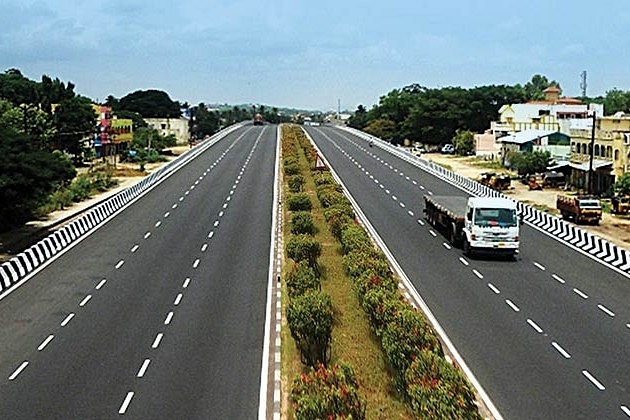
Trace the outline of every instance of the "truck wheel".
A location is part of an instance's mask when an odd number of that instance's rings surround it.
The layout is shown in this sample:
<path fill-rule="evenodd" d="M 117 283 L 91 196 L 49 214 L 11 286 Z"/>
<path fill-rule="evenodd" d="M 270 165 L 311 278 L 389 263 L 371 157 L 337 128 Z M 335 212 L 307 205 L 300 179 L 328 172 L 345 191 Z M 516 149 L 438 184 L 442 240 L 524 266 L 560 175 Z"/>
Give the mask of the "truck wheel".
<path fill-rule="evenodd" d="M 455 223 L 452 223 L 450 229 L 449 241 L 453 246 L 457 246 L 458 242 L 457 233 L 457 231 Z"/>
<path fill-rule="evenodd" d="M 463 248 L 464 253 L 465 255 L 470 257 L 472 255 L 472 251 L 469 243 L 467 239 L 464 239 Z"/>

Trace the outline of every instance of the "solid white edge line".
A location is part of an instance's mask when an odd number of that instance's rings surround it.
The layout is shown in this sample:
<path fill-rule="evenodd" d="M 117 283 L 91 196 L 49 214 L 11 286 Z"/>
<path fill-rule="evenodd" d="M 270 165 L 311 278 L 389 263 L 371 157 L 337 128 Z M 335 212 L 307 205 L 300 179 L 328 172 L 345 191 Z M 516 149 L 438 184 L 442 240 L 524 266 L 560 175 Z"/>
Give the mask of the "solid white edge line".
<path fill-rule="evenodd" d="M 387 247 L 354 199 L 325 157 L 311 139 L 311 142 L 322 158 L 327 165 L 336 181 L 341 185 L 346 195 L 352 204 L 355 211 L 358 217 L 389 259 L 395 271 L 399 276 L 411 295 L 418 304 L 442 339 L 445 345 L 453 355 L 459 366 L 477 391 L 495 420 L 503 420 L 503 417 L 494 404 L 471 370 L 457 350 L 427 305 L 417 291 Z M 258 420 L 264 420 L 260 416 Z"/>
<path fill-rule="evenodd" d="M 119 409 L 118 414 L 125 414 L 132 399 L 134 395 L 134 391 L 129 391 L 126 396 L 120 408 Z"/>
<path fill-rule="evenodd" d="M 18 375 L 27 367 L 29 363 L 28 361 L 24 361 L 12 374 L 9 378 L 10 381 L 12 381 L 17 378 Z"/>
<path fill-rule="evenodd" d="M 37 350 L 40 351 L 44 350 L 45 347 L 54 339 L 54 335 L 52 334 L 51 334 L 38 346 Z"/>
<path fill-rule="evenodd" d="M 258 419 L 263 420 L 267 420 L 267 398 L 269 369 L 270 345 L 272 305 L 272 293 L 275 281 L 275 273 L 273 268 L 277 243 L 277 226 L 279 195 L 279 177 L 280 155 L 281 133 L 281 125 L 278 125 L 276 135 L 276 154 L 274 174 L 273 200 L 272 209 L 272 223 L 270 237 L 269 263 L 267 293 L 266 300 L 263 349 L 262 356 Z"/>

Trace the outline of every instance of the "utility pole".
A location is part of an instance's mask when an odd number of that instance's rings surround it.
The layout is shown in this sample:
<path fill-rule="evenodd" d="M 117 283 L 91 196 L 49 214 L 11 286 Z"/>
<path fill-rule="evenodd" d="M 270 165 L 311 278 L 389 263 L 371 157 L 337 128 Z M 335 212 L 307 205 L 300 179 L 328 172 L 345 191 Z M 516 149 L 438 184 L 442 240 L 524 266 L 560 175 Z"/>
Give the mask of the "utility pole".
<path fill-rule="evenodd" d="M 594 195 L 594 190 L 593 186 L 594 178 L 593 164 L 594 154 L 595 132 L 596 116 L 596 112 L 593 107 L 592 111 L 592 126 L 590 148 L 589 153 L 590 157 L 589 164 L 589 180 L 588 178 L 589 184 L 588 189 L 589 195 Z"/>

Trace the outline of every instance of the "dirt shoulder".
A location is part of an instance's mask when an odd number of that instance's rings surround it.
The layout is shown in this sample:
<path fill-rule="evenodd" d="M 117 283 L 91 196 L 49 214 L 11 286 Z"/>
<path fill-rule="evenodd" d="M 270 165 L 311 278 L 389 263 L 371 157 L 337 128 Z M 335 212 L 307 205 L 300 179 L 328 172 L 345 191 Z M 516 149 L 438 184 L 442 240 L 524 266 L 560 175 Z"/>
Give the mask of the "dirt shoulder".
<path fill-rule="evenodd" d="M 622 248 L 630 250 L 630 217 L 613 215 L 604 212 L 600 226 L 579 225 L 581 228 L 599 236 Z M 556 195 L 564 193 L 560 188 L 548 188 L 541 190 L 529 190 L 528 186 L 513 180 L 510 189 L 503 193 L 517 200 L 553 214 L 558 214 L 556 210 Z M 482 173 L 491 170 L 475 164 L 475 158 L 444 155 L 437 153 L 428 153 L 422 157 L 448 168 L 464 176 L 475 179 Z"/>

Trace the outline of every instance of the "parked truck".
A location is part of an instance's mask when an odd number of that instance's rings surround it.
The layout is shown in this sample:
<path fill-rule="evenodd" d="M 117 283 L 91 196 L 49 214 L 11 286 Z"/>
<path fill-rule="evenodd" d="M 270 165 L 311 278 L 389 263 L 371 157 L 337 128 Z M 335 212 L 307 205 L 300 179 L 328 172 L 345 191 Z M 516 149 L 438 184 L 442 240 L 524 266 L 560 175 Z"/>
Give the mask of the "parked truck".
<path fill-rule="evenodd" d="M 466 255 L 484 252 L 512 257 L 518 251 L 520 242 L 519 238 L 520 224 L 515 201 L 505 198 L 446 196 L 436 196 L 424 195 L 426 218 L 431 225 L 443 231 L 453 245 L 462 247 Z"/>
<path fill-rule="evenodd" d="M 630 209 L 630 197 L 626 196 L 614 196 L 611 200 L 611 212 L 614 214 L 620 214 L 624 215 L 629 213 Z"/>
<path fill-rule="evenodd" d="M 584 223 L 599 224 L 602 217 L 602 207 L 598 198 L 590 196 L 576 196 L 558 195 L 557 198 L 556 205 L 564 220 L 573 220 L 576 224 Z"/>

